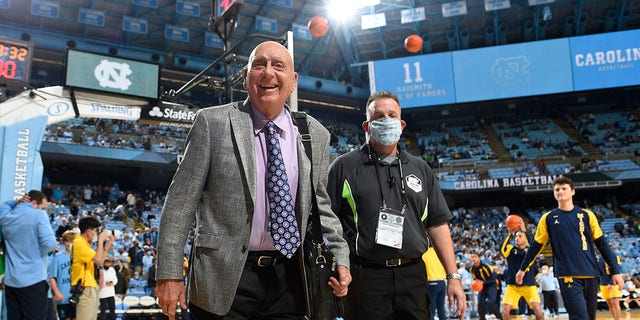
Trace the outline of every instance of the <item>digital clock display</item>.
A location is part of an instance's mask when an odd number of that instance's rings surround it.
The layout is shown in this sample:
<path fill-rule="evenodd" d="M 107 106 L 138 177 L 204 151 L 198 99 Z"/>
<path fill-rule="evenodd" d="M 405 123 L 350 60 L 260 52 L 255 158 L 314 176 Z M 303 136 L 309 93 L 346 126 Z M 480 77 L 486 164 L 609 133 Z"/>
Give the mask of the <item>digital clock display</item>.
<path fill-rule="evenodd" d="M 30 77 L 32 51 L 32 44 L 28 42 L 12 39 L 0 37 L 0 83 L 5 84 L 12 84 L 21 86 L 28 84 Z"/>

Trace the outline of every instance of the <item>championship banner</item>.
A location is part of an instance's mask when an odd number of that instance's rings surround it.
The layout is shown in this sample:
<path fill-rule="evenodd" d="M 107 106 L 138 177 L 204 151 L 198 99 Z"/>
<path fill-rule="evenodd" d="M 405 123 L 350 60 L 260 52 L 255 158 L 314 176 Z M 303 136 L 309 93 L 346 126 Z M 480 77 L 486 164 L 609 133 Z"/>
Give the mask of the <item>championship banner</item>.
<path fill-rule="evenodd" d="M 41 188 L 43 172 L 43 166 L 39 151 L 42 141 L 47 121 L 47 116 L 41 115 L 12 124 L 8 124 L 0 127 L 0 139 L 4 147 L 0 150 L 1 154 L 1 162 L 0 167 L 2 170 L 0 177 L 0 200 L 5 201 L 21 198 L 25 193 L 33 189 L 40 190 Z"/>

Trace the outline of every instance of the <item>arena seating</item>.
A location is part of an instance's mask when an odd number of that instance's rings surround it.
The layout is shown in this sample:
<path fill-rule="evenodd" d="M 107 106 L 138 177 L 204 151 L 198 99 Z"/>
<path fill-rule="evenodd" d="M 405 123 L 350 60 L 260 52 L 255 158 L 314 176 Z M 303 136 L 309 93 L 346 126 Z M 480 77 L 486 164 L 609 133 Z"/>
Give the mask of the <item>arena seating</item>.
<path fill-rule="evenodd" d="M 637 114 L 626 112 L 609 112 L 605 113 L 598 113 L 597 116 L 589 116 L 587 121 L 579 121 L 573 124 L 579 127 L 583 135 L 603 152 L 607 154 L 630 153 L 640 149 L 640 138 L 637 133 L 640 128 L 638 122 L 640 119 Z"/>
<path fill-rule="evenodd" d="M 496 121 L 492 121 L 492 126 L 501 139 L 504 145 L 508 150 L 513 160 L 534 160 L 543 157 L 557 155 L 579 156 L 587 154 L 577 143 L 577 140 L 568 136 L 555 122 L 549 119 L 541 117 L 526 117 L 520 118 L 514 115 L 508 119 L 497 117 Z"/>
<path fill-rule="evenodd" d="M 448 125 L 436 130 L 429 130 L 418 139 L 422 140 L 417 144 L 423 146 L 425 152 L 438 159 L 439 167 L 445 167 L 452 164 L 468 162 L 485 163 L 491 163 L 498 162 L 495 154 L 487 142 L 486 137 L 479 126 L 473 125 Z"/>

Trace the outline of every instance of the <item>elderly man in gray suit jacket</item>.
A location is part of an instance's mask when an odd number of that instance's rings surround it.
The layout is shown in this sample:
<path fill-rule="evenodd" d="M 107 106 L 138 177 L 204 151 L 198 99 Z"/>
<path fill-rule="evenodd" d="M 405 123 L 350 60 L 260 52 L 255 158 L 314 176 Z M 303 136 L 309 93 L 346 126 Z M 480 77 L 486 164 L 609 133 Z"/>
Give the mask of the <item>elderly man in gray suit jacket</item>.
<path fill-rule="evenodd" d="M 293 69 L 292 58 L 286 48 L 277 42 L 260 43 L 251 54 L 244 75 L 248 98 L 243 102 L 201 109 L 197 114 L 187 140 L 185 154 L 168 191 L 161 219 L 158 248 L 157 293 L 163 312 L 173 320 L 177 305 L 186 309 L 185 288 L 183 282 L 183 248 L 190 228 L 195 224 L 196 230 L 188 279 L 189 316 L 193 319 L 304 319 L 305 307 L 299 258 L 312 204 L 312 183 L 315 187 L 324 237 L 337 258 L 339 279 L 330 278 L 330 285 L 336 296 L 345 296 L 350 282 L 348 247 L 342 236 L 341 224 L 331 209 L 326 189 L 327 171 L 329 163 L 329 132 L 316 120 L 307 116 L 309 131 L 312 137 L 312 160 L 307 158 L 297 128 L 285 103 L 297 84 L 297 74 Z M 285 184 L 295 216 L 295 239 L 284 246 L 279 246 L 272 232 L 273 207 L 269 198 L 271 177 L 267 172 L 273 160 L 268 158 L 267 151 L 272 152 L 274 139 L 278 141 L 286 176 Z M 309 177 L 313 164 L 313 178 Z"/>

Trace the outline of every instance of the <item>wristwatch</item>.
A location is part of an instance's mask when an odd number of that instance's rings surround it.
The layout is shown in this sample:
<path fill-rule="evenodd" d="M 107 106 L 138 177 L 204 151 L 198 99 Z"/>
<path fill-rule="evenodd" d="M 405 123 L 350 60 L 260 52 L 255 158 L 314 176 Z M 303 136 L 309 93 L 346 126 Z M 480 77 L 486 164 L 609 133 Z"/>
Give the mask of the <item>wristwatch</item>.
<path fill-rule="evenodd" d="M 446 277 L 447 281 L 449 279 L 454 279 L 461 280 L 462 278 L 461 274 L 459 273 L 455 273 L 451 274 L 447 274 Z"/>

